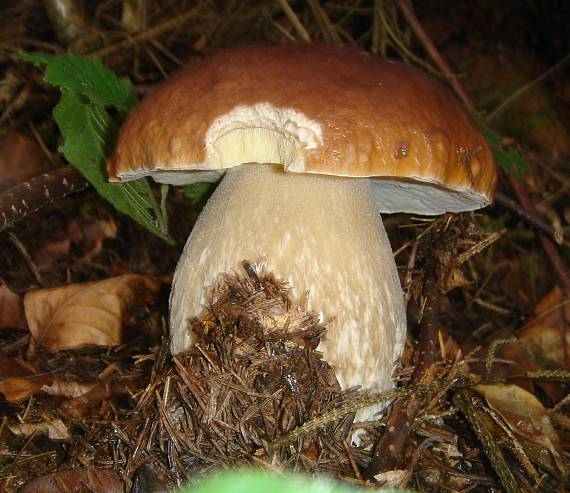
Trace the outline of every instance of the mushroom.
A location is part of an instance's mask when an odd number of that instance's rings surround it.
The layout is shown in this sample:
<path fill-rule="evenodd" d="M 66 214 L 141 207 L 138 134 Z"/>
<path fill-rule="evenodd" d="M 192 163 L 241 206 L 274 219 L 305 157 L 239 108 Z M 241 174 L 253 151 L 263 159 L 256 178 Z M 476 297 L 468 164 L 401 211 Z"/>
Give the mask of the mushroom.
<path fill-rule="evenodd" d="M 328 321 L 326 338 L 321 344 L 324 358 L 335 367 L 337 378 L 344 389 L 355 385 L 383 391 L 393 387 L 391 373 L 403 350 L 406 332 L 406 315 L 397 269 L 380 213 L 408 212 L 429 215 L 477 209 L 490 203 L 497 177 L 492 155 L 483 135 L 447 89 L 415 68 L 342 46 L 310 45 L 248 46 L 222 52 L 172 77 L 144 99 L 124 124 L 108 168 L 110 179 L 124 181 L 150 175 L 158 182 L 178 185 L 223 179 L 206 204 L 187 241 L 175 273 L 170 300 L 171 349 L 174 354 L 188 349 L 194 343 L 188 322 L 203 310 L 208 288 L 222 272 L 239 268 L 241 261 L 264 259 L 267 268 L 291 283 L 298 299 L 308 294 L 308 306 Z M 371 417 L 378 407 L 359 414 L 360 419 Z"/>

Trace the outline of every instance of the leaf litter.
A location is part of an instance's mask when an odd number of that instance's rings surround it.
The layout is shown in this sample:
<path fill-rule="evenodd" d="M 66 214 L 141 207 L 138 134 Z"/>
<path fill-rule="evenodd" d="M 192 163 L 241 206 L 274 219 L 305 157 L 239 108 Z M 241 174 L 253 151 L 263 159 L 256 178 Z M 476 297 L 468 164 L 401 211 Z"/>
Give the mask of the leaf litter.
<path fill-rule="evenodd" d="M 66 491 L 67 478 L 97 492 L 133 485 L 161 488 L 187 477 L 197 481 L 205 471 L 247 461 L 271 469 L 283 465 L 316 473 L 322 470 L 351 483 L 370 486 L 367 477 L 396 486 L 408 484 L 418 490 L 465 491 L 564 491 L 570 441 L 567 344 L 568 322 L 564 294 L 555 297 L 556 285 L 544 255 L 529 229 L 497 207 L 476 214 L 464 214 L 424 223 L 400 215 L 388 219 L 387 225 L 402 273 L 406 274 L 411 337 L 416 338 L 433 301 L 437 312 L 436 354 L 422 382 L 413 380 L 418 348 L 409 344 L 397 375 L 399 390 L 391 398 L 418 412 L 403 416 L 411 419 L 397 463 L 372 467 L 375 457 L 387 458 L 389 450 L 379 448 L 380 438 L 391 434 L 389 415 L 362 426 L 367 434 L 350 427 L 350 405 L 374 397 L 355 392 L 346 397 L 319 381 L 310 388 L 325 399 L 321 404 L 294 392 L 297 373 L 289 371 L 285 355 L 289 350 L 296 363 L 318 362 L 326 369 L 305 329 L 291 339 L 279 339 L 262 331 L 238 332 L 241 323 L 251 330 L 252 314 L 239 316 L 225 304 L 220 320 L 206 316 L 194 326 L 202 341 L 198 350 L 171 361 L 165 334 L 165 295 L 155 307 L 136 306 L 124 325 L 136 328 L 134 336 L 117 345 L 66 350 L 44 348 L 20 330 L 0 330 L 0 350 L 8 359 L 0 379 L 13 376 L 26 392 L 19 399 L 1 401 L 0 448 L 5 464 L 1 471 L 3 487 L 11 492 L 28 482 L 28 491 L 40 491 L 38 481 Z M 301 6 L 290 1 L 290 12 L 263 2 L 256 8 L 243 8 L 240 2 L 219 6 L 203 1 L 190 12 L 177 3 L 156 7 L 137 32 L 124 39 L 111 4 L 102 4 L 92 16 L 97 35 L 80 39 L 71 50 L 91 52 L 134 80 L 136 92 L 143 93 L 182 63 L 189 63 L 222 46 L 257 38 L 280 42 L 299 36 L 316 41 L 342 39 L 381 54 L 395 55 L 430 66 L 414 54 L 411 37 L 403 31 L 395 4 L 386 1 L 375 15 L 368 7 L 316 2 Z M 114 216 L 119 233 L 100 240 L 103 248 L 85 256 L 69 241 L 63 254 L 34 270 L 33 262 L 43 263 L 37 245 L 59 231 L 64 242 L 75 234 L 65 228 L 77 217 L 109 218 L 92 194 L 64 200 L 52 210 L 36 214 L 14 231 L 33 261 L 15 254 L 14 241 L 1 239 L 0 273 L 16 297 L 41 284 L 48 288 L 105 279 L 127 271 L 166 276 L 173 269 L 177 251 L 147 238 L 120 216 Z M 56 101 L 13 61 L 16 53 L 5 43 L 0 49 L 8 68 L 2 84 L 3 118 L 8 130 L 27 132 L 23 122 L 33 120 L 53 157 L 58 142 L 49 113 Z M 521 143 L 494 133 L 497 147 L 511 163 L 504 169 L 524 171 L 519 156 L 531 162 L 523 179 L 526 186 L 561 231 L 569 227 L 563 207 L 569 173 L 553 157 L 559 150 L 533 154 Z M 58 417 L 67 425 L 71 439 L 64 445 L 34 433 L 26 438 L 11 434 L 8 425 L 45 423 Z M 5 32 L 14 33 L 16 51 L 36 46 L 20 34 L 36 24 L 31 8 L 22 4 L 11 11 Z M 468 65 L 473 59 L 462 49 L 454 60 L 454 37 L 446 54 L 462 73 L 471 95 L 497 80 L 493 77 L 474 77 Z M 183 239 L 197 210 L 172 215 L 173 211 L 188 211 L 188 203 L 177 191 L 169 195 L 172 236 Z M 514 397 L 503 406 L 471 389 L 475 383 L 496 388 L 499 395 L 510 388 Z M 79 147 L 67 146 L 67 158 L 101 159 L 100 149 L 87 140 L 84 155 Z M 243 384 L 254 372 L 263 370 L 271 377 L 281 376 L 279 391 L 271 378 Z M 549 439 L 558 458 L 543 462 L 544 438 Z M 70 135 L 82 137 L 80 121 L 63 127 Z M 155 213 L 146 190 L 142 205 L 152 218 Z M 198 203 L 209 189 L 204 186 L 189 194 Z M 449 12 L 456 24 L 476 22 Z M 279 298 L 269 309 L 281 306 L 282 287 L 273 291 Z M 88 128 L 95 117 L 81 106 Z M 366 34 L 357 31 L 368 19 L 373 24 Z M 529 428 L 527 422 L 536 420 L 551 426 Z M 436 280 L 437 290 L 425 289 L 431 278 Z M 276 316 L 261 316 L 263 328 Z M 432 11 L 433 23 L 442 22 Z M 205 380 L 192 378 L 194 370 Z M 99 475 L 109 482 L 92 480 Z M 324 335 L 315 327 L 315 337 Z"/>

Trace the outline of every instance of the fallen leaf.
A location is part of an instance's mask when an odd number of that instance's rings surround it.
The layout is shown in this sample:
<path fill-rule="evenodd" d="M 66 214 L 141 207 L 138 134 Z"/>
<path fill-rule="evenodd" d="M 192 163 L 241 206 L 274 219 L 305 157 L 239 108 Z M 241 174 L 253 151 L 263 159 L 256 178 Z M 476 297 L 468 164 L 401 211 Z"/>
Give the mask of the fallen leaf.
<path fill-rule="evenodd" d="M 20 296 L 14 293 L 4 284 L 0 284 L 0 326 L 24 327 L 25 323 L 22 300 Z"/>
<path fill-rule="evenodd" d="M 19 359 L 0 355 L 0 392 L 8 402 L 16 402 L 24 400 L 41 391 L 42 386 L 51 384 L 53 377 L 49 374 L 43 374 L 37 375 L 36 367 Z"/>
<path fill-rule="evenodd" d="M 60 396 L 75 398 L 85 394 L 94 388 L 96 384 L 90 383 L 82 383 L 71 381 L 63 381 L 58 379 L 54 379 L 51 385 L 45 385 L 41 387 L 41 390 L 49 395 Z"/>
<path fill-rule="evenodd" d="M 483 396 L 490 407 L 498 413 L 512 431 L 517 435 L 527 454 L 533 461 L 541 464 L 555 474 L 564 476 L 566 467 L 558 451 L 560 444 L 560 439 L 551 422 L 548 411 L 533 394 L 516 385 L 508 384 L 499 384 L 495 385 L 475 385 L 475 390 Z"/>
<path fill-rule="evenodd" d="M 562 368 L 570 369 L 570 297 L 564 296 L 560 288 L 556 286 L 535 306 L 534 316 L 520 333 L 519 337 L 532 343 L 534 352 L 540 352 L 542 356 L 554 362 Z"/>
<path fill-rule="evenodd" d="M 15 435 L 19 437 L 27 438 L 33 434 L 47 435 L 50 440 L 64 441 L 69 440 L 70 436 L 66 426 L 61 419 L 55 419 L 53 420 L 45 421 L 38 423 L 27 423 L 11 425 L 8 426 L 9 430 Z"/>
<path fill-rule="evenodd" d="M 134 381 L 129 384 L 122 383 L 104 384 L 94 386 L 87 392 L 64 402 L 58 407 L 58 413 L 62 416 L 69 420 L 78 421 L 86 416 L 101 413 L 105 401 L 124 394 L 131 395 L 133 390 L 141 387 L 143 383 Z"/>
<path fill-rule="evenodd" d="M 84 469 L 62 470 L 39 477 L 26 484 L 20 491 L 22 493 L 124 493 L 124 485 L 117 473 L 110 469 L 104 469 L 82 468 Z"/>
<path fill-rule="evenodd" d="M 400 488 L 402 483 L 407 476 L 407 470 L 401 470 L 397 469 L 387 471 L 374 475 L 374 479 L 378 481 L 382 486 L 384 488 Z"/>
<path fill-rule="evenodd" d="M 77 284 L 28 292 L 24 298 L 25 315 L 33 337 L 42 345 L 53 350 L 76 348 L 89 345 L 108 346 L 117 345 L 122 342 L 122 320 L 135 305 L 144 303 L 149 295 L 154 296 L 158 292 L 160 285 L 159 281 L 148 276 L 126 274 L 120 276 L 99 281 Z"/>
<path fill-rule="evenodd" d="M 0 191 L 6 190 L 49 170 L 52 167 L 46 155 L 38 144 L 33 140 L 19 133 L 13 132 L 0 141 Z"/>

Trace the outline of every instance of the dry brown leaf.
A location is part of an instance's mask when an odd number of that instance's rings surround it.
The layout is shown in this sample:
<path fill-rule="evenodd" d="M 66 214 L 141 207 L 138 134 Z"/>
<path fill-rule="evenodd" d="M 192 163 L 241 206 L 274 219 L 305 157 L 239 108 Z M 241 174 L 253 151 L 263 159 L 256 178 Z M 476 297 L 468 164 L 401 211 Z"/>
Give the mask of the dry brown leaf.
<path fill-rule="evenodd" d="M 26 399 L 40 391 L 43 385 L 49 385 L 52 381 L 52 375 L 46 374 L 36 375 L 36 370 L 34 366 L 19 359 L 0 355 L 0 392 L 8 402 L 17 402 Z"/>
<path fill-rule="evenodd" d="M 50 440 L 64 441 L 69 440 L 70 436 L 66 425 L 59 419 L 55 419 L 53 420 L 45 421 L 38 423 L 27 423 L 11 425 L 8 426 L 9 430 L 15 435 L 19 437 L 27 438 L 33 434 L 47 435 Z"/>
<path fill-rule="evenodd" d="M 47 171 L 52 167 L 46 155 L 37 143 L 24 135 L 17 133 L 12 133 L 0 141 L 0 191 L 6 190 L 35 176 Z"/>
<path fill-rule="evenodd" d="M 99 414 L 103 408 L 106 400 L 125 394 L 132 395 L 132 388 L 136 388 L 141 384 L 134 381 L 129 383 L 119 383 L 95 385 L 87 392 L 82 394 L 77 397 L 64 401 L 58 408 L 58 414 L 69 420 L 78 421 L 89 415 Z"/>
<path fill-rule="evenodd" d="M 560 444 L 560 439 L 551 422 L 548 411 L 533 394 L 516 385 L 508 384 L 498 384 L 496 385 L 476 385 L 475 390 L 481 394 L 492 409 L 499 414 L 508 426 L 519 438 L 527 454 L 533 461 L 541 463 L 552 471 L 557 469 L 564 476 L 566 468 L 558 451 Z"/>
<path fill-rule="evenodd" d="M 25 315 L 33 337 L 42 345 L 53 350 L 68 349 L 91 345 L 108 346 L 117 345 L 122 342 L 122 322 L 127 313 L 137 304 L 142 304 L 149 295 L 154 295 L 158 292 L 160 285 L 159 281 L 148 276 L 127 274 L 99 281 L 71 285 L 28 292 L 24 298 Z"/>
<path fill-rule="evenodd" d="M 383 472 L 374 476 L 374 478 L 381 484 L 383 488 L 400 488 L 402 483 L 408 475 L 408 471 L 400 469 L 396 469 Z"/>
<path fill-rule="evenodd" d="M 23 313 L 23 305 L 21 297 L 13 292 L 4 284 L 0 284 L 0 326 L 8 326 L 23 327 L 25 324 Z"/>
<path fill-rule="evenodd" d="M 548 293 L 537 305 L 534 311 L 535 315 L 520 334 L 520 338 L 532 343 L 534 351 L 539 350 L 541 355 L 558 364 L 561 368 L 570 369 L 570 300 L 569 296 L 565 296 L 557 285 L 553 290 Z"/>
<path fill-rule="evenodd" d="M 20 490 L 23 493 L 123 493 L 124 489 L 123 483 L 117 474 L 112 469 L 98 469 L 87 468 L 83 469 L 62 470 L 39 477 L 28 483 Z"/>
<path fill-rule="evenodd" d="M 62 381 L 55 378 L 51 384 L 42 386 L 41 390 L 50 395 L 61 396 L 75 398 L 85 394 L 94 388 L 97 384 L 89 383 L 88 384 L 71 381 Z"/>
<path fill-rule="evenodd" d="M 463 273 L 460 268 L 454 268 L 449 276 L 446 281 L 445 291 L 446 293 L 456 288 L 461 287 L 469 286 L 469 282 Z"/>

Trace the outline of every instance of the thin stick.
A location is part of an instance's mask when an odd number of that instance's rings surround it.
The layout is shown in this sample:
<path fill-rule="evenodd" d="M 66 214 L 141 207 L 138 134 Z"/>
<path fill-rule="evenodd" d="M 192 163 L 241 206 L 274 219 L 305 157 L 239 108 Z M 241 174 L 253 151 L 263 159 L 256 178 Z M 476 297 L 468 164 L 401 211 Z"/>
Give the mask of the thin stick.
<path fill-rule="evenodd" d="M 430 56 L 449 81 L 453 89 L 470 112 L 475 113 L 476 111 L 475 107 L 454 74 L 433 43 L 421 25 L 413 12 L 405 0 L 398 0 L 397 5 L 404 17 L 410 25 L 412 29 Z"/>
<path fill-rule="evenodd" d="M 300 38 L 305 42 L 311 42 L 310 36 L 301 22 L 286 0 L 277 0 L 280 6 L 287 17 L 297 32 Z"/>
<path fill-rule="evenodd" d="M 392 470 L 396 468 L 401 461 L 406 444 L 421 403 L 420 399 L 417 394 L 406 400 L 401 399 L 396 401 L 388 419 L 385 432 L 376 445 L 371 462 L 365 472 L 366 478 L 370 479 L 380 471 Z M 419 387 L 426 384 L 426 379 L 429 379 L 433 364 L 436 360 L 437 338 L 436 312 L 439 293 L 437 285 L 436 273 L 433 267 L 426 275 L 426 280 L 424 286 L 426 305 L 419 329 L 419 341 L 414 353 L 415 368 L 413 379 L 414 384 Z M 449 381 L 444 387 L 449 385 Z"/>
<path fill-rule="evenodd" d="M 88 56 L 95 58 L 105 58 L 118 51 L 124 50 L 137 44 L 146 41 L 173 30 L 181 26 L 197 15 L 200 5 L 199 5 L 186 13 L 139 33 L 115 44 L 106 47 L 94 52 L 88 53 Z"/>
<path fill-rule="evenodd" d="M 561 257 L 553 242 L 545 236 L 541 234 L 539 237 L 545 251 L 549 257 L 554 268 L 561 282 L 564 289 L 567 293 L 570 293 L 570 275 L 564 261 Z M 519 181 L 512 177 L 509 177 L 509 182 L 514 190 L 522 205 L 530 213 L 536 215 L 536 212 L 529 196 L 527 192 Z"/>
<path fill-rule="evenodd" d="M 482 445 L 488 458 L 500 481 L 501 485 L 507 493 L 519 493 L 520 490 L 514 477 L 497 443 L 496 437 L 490 432 L 485 423 L 484 416 L 484 412 L 485 406 L 481 398 L 472 396 L 468 391 L 460 390 L 454 394 L 453 402 L 464 414 Z"/>
<path fill-rule="evenodd" d="M 40 272 L 29 253 L 22 243 L 19 240 L 16 235 L 11 232 L 8 232 L 8 236 L 10 240 L 25 261 L 29 269 L 33 275 L 37 283 L 41 287 L 45 287 L 45 284 Z"/>
<path fill-rule="evenodd" d="M 0 194 L 0 232 L 13 226 L 17 222 L 23 219 L 28 215 L 72 193 L 79 192 L 87 188 L 88 183 L 78 171 L 69 166 L 64 166 L 33 178 L 29 181 L 16 186 Z"/>
<path fill-rule="evenodd" d="M 503 101 L 492 111 L 487 116 L 487 121 L 491 121 L 496 118 L 499 114 L 515 100 L 532 88 L 550 76 L 565 65 L 570 59 L 570 54 L 568 54 L 548 70 L 533 80 L 518 89 Z"/>
<path fill-rule="evenodd" d="M 553 239 L 560 245 L 563 243 L 564 239 L 563 231 L 560 229 L 553 229 L 547 222 L 537 215 L 531 213 L 526 209 L 521 206 L 518 202 L 497 190 L 495 194 L 495 201 L 504 207 L 530 225 L 533 229 L 546 235 Z"/>

